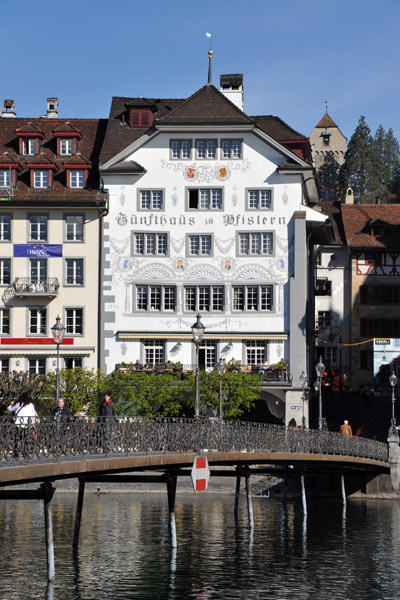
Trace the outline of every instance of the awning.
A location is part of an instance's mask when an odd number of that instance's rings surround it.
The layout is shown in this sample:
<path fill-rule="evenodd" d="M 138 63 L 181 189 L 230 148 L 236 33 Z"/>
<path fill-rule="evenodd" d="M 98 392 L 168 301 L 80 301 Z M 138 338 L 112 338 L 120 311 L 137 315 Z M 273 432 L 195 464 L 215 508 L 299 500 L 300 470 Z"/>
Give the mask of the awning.
<path fill-rule="evenodd" d="M 42 345 L 37 347 L 32 346 L 26 347 L 12 347 L 0 346 L 0 357 L 18 356 L 22 357 L 31 356 L 36 356 L 57 357 L 57 350 L 50 347 L 46 348 Z M 95 349 L 94 347 L 87 348 L 67 347 L 60 346 L 60 357 L 71 356 L 89 356 L 94 353 Z"/>
<path fill-rule="evenodd" d="M 227 333 L 205 333 L 202 340 L 231 341 L 286 341 L 288 338 L 288 334 L 252 333 L 233 334 Z M 192 341 L 192 333 L 150 333 L 117 332 L 117 338 L 119 341 L 136 340 L 147 340 L 151 339 L 164 340 L 180 341 L 184 340 L 188 341 Z"/>

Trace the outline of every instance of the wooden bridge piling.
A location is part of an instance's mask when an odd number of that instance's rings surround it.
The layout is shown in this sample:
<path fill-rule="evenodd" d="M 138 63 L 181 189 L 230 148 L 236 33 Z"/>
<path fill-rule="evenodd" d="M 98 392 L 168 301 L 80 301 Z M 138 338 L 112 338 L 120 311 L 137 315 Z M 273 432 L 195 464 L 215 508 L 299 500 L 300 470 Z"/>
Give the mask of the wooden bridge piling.
<path fill-rule="evenodd" d="M 54 549 L 53 526 L 51 503 L 55 490 L 51 483 L 47 482 L 41 483 L 41 488 L 43 496 L 44 508 L 46 543 L 47 567 L 47 573 L 49 583 L 54 583 L 55 579 L 55 570 Z"/>
<path fill-rule="evenodd" d="M 344 473 L 342 470 L 341 475 L 341 484 L 342 502 L 344 507 L 346 507 L 347 501 L 346 495 L 345 480 Z"/>
<path fill-rule="evenodd" d="M 301 490 L 302 500 L 303 512 L 306 517 L 307 514 L 307 502 L 306 498 L 305 481 L 304 472 L 301 472 L 300 478 L 301 484 Z"/>
<path fill-rule="evenodd" d="M 73 548 L 77 548 L 79 543 L 80 528 L 81 522 L 82 513 L 84 496 L 86 479 L 80 476 L 79 481 L 79 487 L 77 503 L 75 518 L 74 532 L 73 537 Z"/>
<path fill-rule="evenodd" d="M 253 529 L 254 527 L 254 518 L 253 513 L 252 500 L 250 484 L 250 472 L 246 470 L 245 475 L 246 494 L 247 498 L 247 507 L 249 523 L 250 528 Z"/>
<path fill-rule="evenodd" d="M 171 542 L 172 548 L 176 548 L 177 546 L 176 524 L 175 513 L 175 502 L 176 496 L 177 478 L 177 474 L 175 470 L 168 470 L 167 477 L 167 491 L 168 497 L 169 519 L 169 526 L 171 538 Z"/>

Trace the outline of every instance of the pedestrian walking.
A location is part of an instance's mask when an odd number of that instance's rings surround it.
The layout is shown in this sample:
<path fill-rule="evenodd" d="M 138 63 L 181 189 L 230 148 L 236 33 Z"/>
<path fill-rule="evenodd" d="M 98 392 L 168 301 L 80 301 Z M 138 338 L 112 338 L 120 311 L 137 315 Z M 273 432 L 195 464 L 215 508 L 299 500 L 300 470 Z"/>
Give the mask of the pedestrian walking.
<path fill-rule="evenodd" d="M 105 392 L 103 400 L 101 404 L 100 404 L 98 416 L 99 420 L 102 424 L 102 433 L 104 441 L 105 449 L 108 450 L 113 439 L 115 427 L 118 420 L 117 418 L 117 414 L 115 405 L 111 398 L 110 392 Z"/>
<path fill-rule="evenodd" d="M 352 429 L 348 422 L 348 420 L 344 420 L 344 423 L 340 426 L 339 433 L 343 434 L 344 435 L 353 435 L 352 433 Z"/>
<path fill-rule="evenodd" d="M 25 448 L 27 440 L 31 443 L 37 439 L 37 432 L 35 423 L 37 415 L 35 408 L 30 395 L 28 392 L 23 392 L 19 397 L 17 402 L 12 401 L 8 407 L 7 410 L 14 415 L 16 427 L 14 433 L 14 457 L 17 458 L 25 452 Z"/>
<path fill-rule="evenodd" d="M 51 413 L 55 421 L 59 422 L 61 421 L 65 423 L 69 421 L 71 417 L 71 413 L 69 408 L 65 405 L 65 401 L 63 398 L 59 398 L 57 402 L 57 405 L 53 408 L 52 413 Z"/>

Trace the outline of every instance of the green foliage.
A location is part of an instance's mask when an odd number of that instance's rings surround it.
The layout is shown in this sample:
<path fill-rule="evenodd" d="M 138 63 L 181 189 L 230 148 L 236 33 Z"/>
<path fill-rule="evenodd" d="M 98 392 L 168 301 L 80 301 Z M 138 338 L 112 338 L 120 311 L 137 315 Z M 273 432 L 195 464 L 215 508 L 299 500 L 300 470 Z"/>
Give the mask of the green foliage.
<path fill-rule="evenodd" d="M 226 371 L 222 377 L 221 382 L 221 387 L 223 403 L 223 416 L 227 419 L 237 419 L 245 412 L 249 411 L 260 394 L 261 388 L 257 374 L 247 373 L 239 371 L 233 372 Z M 219 404 L 219 392 L 220 378 L 217 372 L 214 371 L 210 372 L 200 371 L 200 406 L 201 410 L 212 409 L 218 412 Z"/>
<path fill-rule="evenodd" d="M 46 375 L 30 374 L 24 371 L 13 371 L 11 372 L 0 372 L 0 411 L 4 412 L 12 400 L 18 400 L 19 397 L 24 391 L 30 394 L 35 405 L 37 404 L 41 394 L 46 384 Z"/>
<path fill-rule="evenodd" d="M 340 167 L 334 156 L 333 152 L 329 152 L 326 156 L 323 162 L 319 165 L 317 175 L 320 185 L 322 198 L 327 201 L 334 201 L 338 200 L 340 196 L 339 189 L 339 171 Z"/>
<path fill-rule="evenodd" d="M 378 202 L 384 203 L 399 201 L 396 181 L 399 175 L 400 161 L 400 151 L 399 144 L 391 128 L 386 132 L 381 124 L 373 137 L 369 128 L 365 121 L 365 117 L 361 116 L 356 129 L 348 144 L 344 163 L 341 168 L 339 177 L 341 193 L 343 197 L 349 185 L 353 190 L 356 203 L 374 203 Z"/>
<path fill-rule="evenodd" d="M 72 413 L 97 414 L 101 396 L 107 388 L 107 376 L 100 370 L 76 368 L 74 369 L 64 369 L 60 370 L 60 394 L 65 400 Z M 46 384 L 43 389 L 41 395 L 41 403 L 40 412 L 43 414 L 49 414 L 51 409 L 55 404 L 56 376 L 56 372 L 48 372 L 46 379 Z"/>

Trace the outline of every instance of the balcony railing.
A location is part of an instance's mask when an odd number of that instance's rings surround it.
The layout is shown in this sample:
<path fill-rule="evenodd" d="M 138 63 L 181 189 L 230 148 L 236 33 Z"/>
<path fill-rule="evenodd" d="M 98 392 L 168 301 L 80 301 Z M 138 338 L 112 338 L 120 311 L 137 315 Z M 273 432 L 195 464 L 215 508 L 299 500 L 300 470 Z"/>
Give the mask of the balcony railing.
<path fill-rule="evenodd" d="M 241 365 L 243 364 L 232 365 L 226 364 L 226 371 L 236 373 L 246 373 L 257 374 L 259 379 L 262 383 L 278 385 L 290 385 L 292 380 L 292 376 L 289 370 L 289 367 L 279 368 L 272 366 L 263 367 L 256 365 Z M 161 363 L 159 364 L 138 365 L 134 364 L 129 366 L 125 365 L 117 364 L 115 370 L 121 373 L 128 371 L 137 372 L 141 372 L 149 374 L 168 373 L 181 373 L 187 375 L 195 374 L 196 368 L 196 364 L 175 364 Z M 199 368 L 208 372 L 213 371 L 216 366 L 210 366 L 200 365 Z"/>
<path fill-rule="evenodd" d="M 45 278 L 41 279 L 17 277 L 10 286 L 7 287 L 3 294 L 3 301 L 5 303 L 16 297 L 22 298 L 32 296 L 36 297 L 41 296 L 46 296 L 50 298 L 53 298 L 57 296 L 60 285 L 58 279 L 54 277 L 52 278 Z"/>
<path fill-rule="evenodd" d="M 331 295 L 331 281 L 326 278 L 318 278 L 315 283 L 314 293 L 318 296 Z"/>

